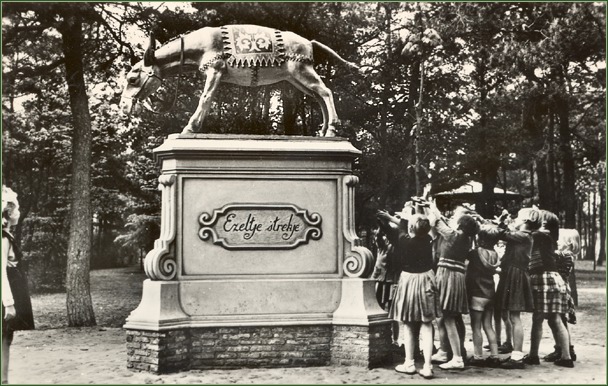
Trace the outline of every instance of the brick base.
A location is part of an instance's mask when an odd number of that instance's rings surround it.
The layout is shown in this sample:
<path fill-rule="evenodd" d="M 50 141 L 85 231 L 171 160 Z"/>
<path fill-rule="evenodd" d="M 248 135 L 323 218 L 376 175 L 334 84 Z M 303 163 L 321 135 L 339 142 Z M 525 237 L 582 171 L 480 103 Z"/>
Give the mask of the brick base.
<path fill-rule="evenodd" d="M 376 367 L 385 363 L 392 356 L 390 351 L 392 340 L 391 322 L 369 326 L 351 326 L 345 325 L 333 326 L 333 331 L 331 363 L 333 365 L 365 367 Z"/>
<path fill-rule="evenodd" d="M 337 326 L 327 325 L 263 327 L 219 327 L 179 329 L 161 332 L 127 329 L 127 367 L 132 370 L 162 373 L 193 369 L 258 367 L 299 367 L 337 365 L 348 366 L 375 367 L 389 359 L 391 339 L 390 322 L 371 326 Z"/>

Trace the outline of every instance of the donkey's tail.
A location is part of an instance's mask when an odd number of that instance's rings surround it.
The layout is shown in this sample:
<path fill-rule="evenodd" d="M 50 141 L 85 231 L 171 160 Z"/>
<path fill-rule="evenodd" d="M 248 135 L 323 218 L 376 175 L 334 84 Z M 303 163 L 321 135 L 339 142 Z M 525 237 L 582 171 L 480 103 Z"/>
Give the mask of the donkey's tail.
<path fill-rule="evenodd" d="M 313 46 L 313 51 L 319 49 L 328 55 L 332 57 L 344 65 L 353 70 L 359 71 L 359 66 L 354 63 L 345 60 L 337 53 L 329 47 L 321 43 L 314 40 L 310 40 Z"/>

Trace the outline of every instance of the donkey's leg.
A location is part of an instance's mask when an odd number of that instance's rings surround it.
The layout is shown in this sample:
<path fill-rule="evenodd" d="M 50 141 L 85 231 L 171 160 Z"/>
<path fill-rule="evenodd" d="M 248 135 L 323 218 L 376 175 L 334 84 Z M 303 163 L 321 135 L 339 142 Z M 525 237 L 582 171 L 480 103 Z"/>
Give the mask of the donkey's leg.
<path fill-rule="evenodd" d="M 324 127 L 327 126 L 327 131 L 325 136 L 332 137 L 336 135 L 335 126 L 339 121 L 336 111 L 332 93 L 330 89 L 327 88 L 319 76 L 314 70 L 313 65 L 301 63 L 296 67 L 292 73 L 292 76 L 305 87 L 320 98 L 322 107 L 324 106 L 327 110 L 327 117 L 325 120 Z"/>
<path fill-rule="evenodd" d="M 192 133 L 200 130 L 201 126 L 211 107 L 212 99 L 219 86 L 223 72 L 221 67 L 217 68 L 210 67 L 205 72 L 206 76 L 205 85 L 196 110 L 193 114 L 185 128 L 183 129 L 182 134 Z"/>
<path fill-rule="evenodd" d="M 288 82 L 295 86 L 295 87 L 306 95 L 313 97 L 320 105 L 323 117 L 323 124 L 321 134 L 323 136 L 327 133 L 328 118 L 328 114 L 327 109 L 323 100 L 320 96 L 314 93 L 308 89 L 302 84 L 297 80 L 293 78 L 288 78 Z"/>

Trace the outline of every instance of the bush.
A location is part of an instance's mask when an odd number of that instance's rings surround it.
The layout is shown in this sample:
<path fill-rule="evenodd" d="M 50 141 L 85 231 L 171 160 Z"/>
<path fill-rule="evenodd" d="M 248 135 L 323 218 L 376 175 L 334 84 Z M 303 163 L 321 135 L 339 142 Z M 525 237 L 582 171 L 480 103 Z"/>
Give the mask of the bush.
<path fill-rule="evenodd" d="M 29 288 L 32 293 L 44 293 L 61 292 L 65 290 L 65 279 L 67 259 L 67 240 L 63 222 L 51 217 L 30 216 L 23 220 L 21 238 L 21 249 L 23 253 L 23 263 L 28 275 Z"/>
<path fill-rule="evenodd" d="M 142 258 L 148 252 L 153 248 L 155 239 L 159 237 L 160 231 L 160 216 L 145 215 L 137 214 L 128 215 L 127 223 L 124 232 L 114 239 L 114 243 L 118 245 L 121 253 L 127 261 L 132 262 Z"/>
<path fill-rule="evenodd" d="M 98 269 L 123 267 L 127 265 L 120 259 L 118 247 L 114 242 L 117 232 L 113 229 L 107 227 L 100 230 L 96 228 L 93 233 L 91 256 L 91 269 Z"/>

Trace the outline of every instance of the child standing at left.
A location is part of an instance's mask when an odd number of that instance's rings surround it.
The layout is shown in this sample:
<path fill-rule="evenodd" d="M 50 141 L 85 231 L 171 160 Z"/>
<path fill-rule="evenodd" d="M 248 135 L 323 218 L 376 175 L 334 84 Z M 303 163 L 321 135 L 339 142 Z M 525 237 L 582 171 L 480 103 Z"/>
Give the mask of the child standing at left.
<path fill-rule="evenodd" d="M 407 229 L 409 234 L 401 232 L 392 232 L 391 237 L 402 261 L 402 269 L 394 299 L 389 312 L 391 318 L 403 324 L 404 329 L 405 363 L 394 368 L 396 371 L 408 374 L 415 374 L 417 371 L 414 363 L 416 331 L 420 329 L 421 346 L 424 357 L 424 366 L 418 373 L 426 379 L 434 377 L 431 362 L 433 346 L 432 322 L 439 314 L 436 292 L 435 277 L 433 270 L 432 245 L 432 240 L 429 234 L 431 227 L 428 219 L 422 214 L 413 215 L 407 219 L 398 219 L 381 210 L 378 214 L 379 220 L 387 226 L 389 222 L 398 223 L 402 229 Z M 406 205 L 406 209 L 412 206 Z"/>
<path fill-rule="evenodd" d="M 9 188 L 3 186 L 2 191 L 2 316 L 3 320 L 2 327 L 2 384 L 8 383 L 9 350 L 13 340 L 15 330 L 28 330 L 34 328 L 34 323 L 30 298 L 27 286 L 27 279 L 21 271 L 19 263 L 21 258 L 20 252 L 10 231 L 10 227 L 16 225 L 20 216 L 17 194 Z"/>

